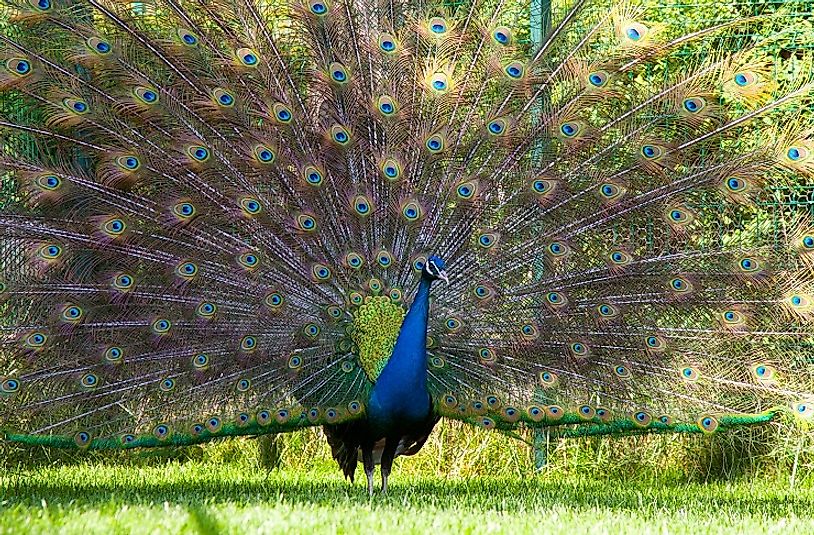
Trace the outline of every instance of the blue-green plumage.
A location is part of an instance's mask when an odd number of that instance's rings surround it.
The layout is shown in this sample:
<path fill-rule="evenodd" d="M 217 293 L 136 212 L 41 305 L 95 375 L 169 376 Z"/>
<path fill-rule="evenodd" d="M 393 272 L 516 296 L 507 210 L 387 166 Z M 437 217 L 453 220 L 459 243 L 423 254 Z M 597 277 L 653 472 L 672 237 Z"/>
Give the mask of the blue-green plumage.
<path fill-rule="evenodd" d="M 398 427 L 400 423 L 421 421 L 429 414 L 430 406 L 426 372 L 427 360 L 426 340 L 428 323 L 430 290 L 433 280 L 430 276 L 424 275 L 421 279 L 416 295 L 402 324 L 392 355 L 376 381 L 368 405 L 368 417 L 372 426 L 378 431 L 385 432 Z"/>
<path fill-rule="evenodd" d="M 360 449 L 369 485 L 372 490 L 372 454 L 378 443 L 384 438 L 384 443 L 379 445 L 384 488 L 395 455 L 416 453 L 439 418 L 432 413 L 432 402 L 427 386 L 427 336 L 430 302 L 430 292 L 433 282 L 440 279 L 447 280 L 444 261 L 436 256 L 431 256 L 424 267 L 417 291 L 401 326 L 392 354 L 375 382 L 368 401 L 366 419 L 339 426 L 326 426 L 325 430 L 337 461 L 351 480 L 356 464 L 356 450 Z"/>

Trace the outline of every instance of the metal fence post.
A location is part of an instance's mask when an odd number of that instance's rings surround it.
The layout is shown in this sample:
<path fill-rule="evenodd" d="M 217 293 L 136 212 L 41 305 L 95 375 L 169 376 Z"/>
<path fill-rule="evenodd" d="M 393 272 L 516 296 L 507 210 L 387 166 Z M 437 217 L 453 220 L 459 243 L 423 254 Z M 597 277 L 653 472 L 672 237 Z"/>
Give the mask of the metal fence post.
<path fill-rule="evenodd" d="M 551 0 L 532 0 L 530 10 L 530 37 L 533 49 L 538 49 L 543 43 L 546 36 L 551 31 Z M 535 469 L 539 471 L 546 467 L 548 450 L 550 442 L 550 432 L 548 428 L 535 428 L 533 439 L 533 453 Z M 544 93 L 533 111 L 538 118 L 544 108 L 548 96 Z M 536 401 L 545 402 L 546 397 L 542 389 L 538 388 L 534 396 Z M 544 271 L 543 262 L 538 262 L 539 269 L 535 269 L 535 278 L 542 278 Z M 542 154 L 542 141 L 535 148 L 535 159 L 539 159 Z"/>

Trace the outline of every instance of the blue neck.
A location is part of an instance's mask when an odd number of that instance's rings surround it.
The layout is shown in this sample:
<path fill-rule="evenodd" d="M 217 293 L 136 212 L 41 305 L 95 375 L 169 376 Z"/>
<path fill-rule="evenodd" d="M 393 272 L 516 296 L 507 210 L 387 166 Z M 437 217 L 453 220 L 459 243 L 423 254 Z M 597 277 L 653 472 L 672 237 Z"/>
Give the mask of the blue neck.
<path fill-rule="evenodd" d="M 368 417 L 376 427 L 383 429 L 391 429 L 401 423 L 422 422 L 427 418 L 430 410 L 430 402 L 427 387 L 427 356 L 426 345 L 429 305 L 429 297 L 432 280 L 422 276 L 417 293 L 401 327 L 392 355 L 377 380 L 372 391 L 368 408 Z"/>

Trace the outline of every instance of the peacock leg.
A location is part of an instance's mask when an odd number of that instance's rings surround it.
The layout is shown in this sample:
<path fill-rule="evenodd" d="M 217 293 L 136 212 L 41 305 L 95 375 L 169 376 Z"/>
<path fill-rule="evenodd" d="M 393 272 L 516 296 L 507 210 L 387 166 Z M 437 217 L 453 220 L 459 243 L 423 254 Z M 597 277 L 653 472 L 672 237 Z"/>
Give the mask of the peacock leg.
<path fill-rule="evenodd" d="M 387 480 L 391 470 L 397 448 L 400 442 L 400 437 L 388 437 L 382 454 L 381 465 L 382 487 L 382 492 L 384 495 L 387 491 Z"/>
<path fill-rule="evenodd" d="M 362 457 L 364 469 L 367 479 L 369 495 L 373 496 L 374 483 L 373 479 L 375 466 L 373 458 L 373 452 L 372 445 L 362 446 Z"/>

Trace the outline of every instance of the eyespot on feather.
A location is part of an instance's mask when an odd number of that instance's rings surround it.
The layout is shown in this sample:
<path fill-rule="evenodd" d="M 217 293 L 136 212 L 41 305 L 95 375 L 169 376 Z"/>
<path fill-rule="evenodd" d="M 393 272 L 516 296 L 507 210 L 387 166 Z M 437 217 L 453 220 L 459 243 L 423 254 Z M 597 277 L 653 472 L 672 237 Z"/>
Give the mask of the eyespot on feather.
<path fill-rule="evenodd" d="M 378 97 L 376 101 L 375 108 L 378 113 L 383 117 L 391 117 L 397 114 L 398 109 L 396 101 L 391 97 L 387 95 L 383 95 Z"/>
<path fill-rule="evenodd" d="M 206 301 L 199 304 L 196 308 L 196 315 L 201 318 L 210 319 L 214 317 L 217 313 L 218 308 L 216 304 Z"/>
<path fill-rule="evenodd" d="M 625 251 L 620 249 L 617 249 L 610 252 L 608 256 L 608 262 L 610 267 L 615 268 L 621 268 L 630 264 L 633 260 L 632 256 Z"/>
<path fill-rule="evenodd" d="M 351 201 L 351 212 L 355 215 L 364 218 L 370 215 L 374 210 L 371 200 L 367 196 L 359 194 L 355 196 Z"/>
<path fill-rule="evenodd" d="M 693 292 L 694 288 L 693 284 L 687 279 L 683 277 L 679 276 L 671 279 L 667 282 L 667 289 L 671 292 L 676 296 L 682 296 L 687 295 Z"/>
<path fill-rule="evenodd" d="M 614 202 L 618 200 L 626 193 L 626 189 L 621 185 L 611 182 L 606 182 L 599 185 L 597 189 L 600 199 L 606 202 Z"/>
<path fill-rule="evenodd" d="M 53 10 L 53 3 L 49 0 L 28 0 L 28 4 L 38 12 L 43 13 Z"/>
<path fill-rule="evenodd" d="M 644 345 L 648 352 L 654 353 L 658 353 L 662 352 L 666 350 L 668 346 L 667 340 L 663 336 L 656 334 L 651 334 L 644 337 Z"/>
<path fill-rule="evenodd" d="M 682 229 L 691 223 L 695 218 L 694 214 L 684 206 L 668 206 L 663 213 L 663 218 L 672 228 L 677 230 Z"/>
<path fill-rule="evenodd" d="M 457 198 L 463 201 L 469 201 L 473 200 L 476 196 L 478 192 L 479 186 L 477 181 L 466 181 L 457 185 L 455 190 L 456 192 Z"/>
<path fill-rule="evenodd" d="M 290 124 L 293 118 L 293 115 L 289 107 L 284 104 L 280 102 L 275 102 L 271 108 L 272 113 L 271 116 L 272 120 L 278 124 L 285 125 Z"/>
<path fill-rule="evenodd" d="M 399 48 L 399 43 L 394 36 L 388 33 L 382 33 L 378 38 L 377 42 L 378 48 L 380 51 L 388 55 L 393 55 L 397 53 Z"/>
<path fill-rule="evenodd" d="M 545 408 L 546 417 L 546 421 L 552 422 L 556 422 L 560 420 L 564 417 L 565 413 L 564 409 L 558 405 L 550 405 Z"/>
<path fill-rule="evenodd" d="M 159 92 L 153 88 L 141 86 L 136 86 L 133 90 L 133 95 L 138 103 L 150 106 L 157 104 L 160 99 Z"/>
<path fill-rule="evenodd" d="M 651 29 L 643 23 L 635 21 L 625 21 L 617 26 L 617 34 L 623 46 L 638 47 L 645 45 L 649 42 L 651 35 Z"/>
<path fill-rule="evenodd" d="M 23 347 L 27 349 L 37 351 L 45 347 L 48 340 L 48 335 L 42 332 L 38 331 L 34 331 L 22 337 L 23 343 Z"/>
<path fill-rule="evenodd" d="M 272 418 L 271 412 L 265 409 L 262 409 L 257 411 L 255 418 L 256 422 L 260 425 L 264 427 L 268 426 L 271 422 Z M 281 410 L 277 412 L 276 417 L 279 423 L 285 423 L 288 419 L 289 414 L 287 410 Z"/>
<path fill-rule="evenodd" d="M 440 133 L 433 133 L 425 139 L 424 146 L 429 153 L 434 155 L 439 154 L 446 149 L 447 143 L 445 136 Z"/>
<path fill-rule="evenodd" d="M 62 99 L 62 104 L 65 109 L 71 113 L 75 115 L 80 116 L 86 114 L 91 110 L 87 102 L 83 100 L 78 98 L 67 97 Z"/>
<path fill-rule="evenodd" d="M 117 346 L 111 346 L 106 348 L 103 354 L 104 361 L 111 364 L 118 364 L 122 362 L 124 357 L 124 352 L 121 347 Z"/>
<path fill-rule="evenodd" d="M 256 68 L 259 63 L 259 57 L 257 53 L 253 50 L 249 48 L 244 47 L 236 50 L 235 52 L 235 56 L 239 64 L 245 67 L 252 68 Z"/>
<path fill-rule="evenodd" d="M 578 408 L 577 413 L 583 421 L 590 421 L 595 417 L 596 413 L 595 409 L 589 405 L 583 405 Z"/>
<path fill-rule="evenodd" d="M 805 420 L 812 420 L 814 417 L 814 401 L 810 400 L 803 400 L 792 404 L 792 410 L 794 415 L 798 418 Z"/>
<path fill-rule="evenodd" d="M 236 99 L 234 94 L 228 90 L 223 88 L 218 87 L 212 90 L 211 95 L 213 102 L 219 107 L 224 109 L 233 108 L 236 102 Z"/>
<path fill-rule="evenodd" d="M 68 304 L 63 307 L 60 316 L 61 321 L 64 323 L 76 325 L 76 324 L 80 323 L 84 316 L 85 312 L 83 308 L 79 306 L 72 304 Z"/>
<path fill-rule="evenodd" d="M 597 315 L 600 320 L 611 320 L 619 317 L 620 313 L 619 309 L 615 305 L 608 303 L 601 303 L 596 306 L 595 310 Z"/>
<path fill-rule="evenodd" d="M 325 17 L 329 12 L 331 8 L 331 3 L 327 0 L 310 0 L 307 4 L 307 8 L 308 12 L 315 16 L 319 18 Z"/>
<path fill-rule="evenodd" d="M 237 381 L 235 385 L 235 390 L 241 393 L 249 391 L 251 387 L 251 381 L 246 378 L 242 378 Z"/>
<path fill-rule="evenodd" d="M 311 271 L 312 279 L 316 282 L 325 282 L 331 279 L 332 273 L 329 267 L 320 263 L 316 263 L 312 265 Z"/>
<path fill-rule="evenodd" d="M 623 379 L 629 379 L 632 375 L 630 369 L 626 366 L 621 364 L 614 367 L 613 370 L 616 376 Z"/>
<path fill-rule="evenodd" d="M 513 35 L 511 30 L 506 26 L 498 26 L 493 29 L 490 34 L 492 41 L 496 44 L 500 46 L 509 46 L 513 44 Z"/>
<path fill-rule="evenodd" d="M 680 369 L 680 374 L 683 379 L 688 382 L 693 383 L 698 381 L 700 377 L 700 374 L 696 368 L 689 366 Z"/>
<path fill-rule="evenodd" d="M 385 250 L 381 250 L 377 252 L 376 261 L 380 267 L 385 268 L 390 267 L 393 263 L 393 258 L 389 251 Z"/>
<path fill-rule="evenodd" d="M 54 192 L 58 190 L 62 187 L 64 182 L 62 178 L 56 175 L 49 174 L 38 175 L 34 180 L 34 184 L 41 190 L 47 192 Z"/>
<path fill-rule="evenodd" d="M 250 250 L 239 255 L 236 260 L 237 260 L 238 265 L 247 271 L 252 272 L 256 270 L 260 267 L 261 261 L 259 254 Z"/>
<path fill-rule="evenodd" d="M 448 22 L 444 18 L 440 17 L 432 17 L 427 24 L 427 29 L 432 36 L 442 38 L 440 37 L 445 37 L 449 30 Z"/>
<path fill-rule="evenodd" d="M 172 206 L 172 215 L 179 220 L 184 222 L 192 220 L 197 214 L 197 208 L 193 203 L 187 200 L 180 200 Z"/>
<path fill-rule="evenodd" d="M 350 145 L 351 141 L 351 136 L 347 129 L 343 125 L 335 124 L 329 128 L 329 137 L 333 143 L 340 147 L 345 147 Z"/>
<path fill-rule="evenodd" d="M 402 167 L 400 162 L 393 158 L 385 158 L 380 165 L 380 169 L 383 176 L 386 180 L 393 182 L 399 180 L 402 175 Z"/>
<path fill-rule="evenodd" d="M 208 369 L 210 362 L 209 356 L 203 353 L 199 353 L 191 358 L 191 364 L 195 370 L 202 371 Z"/>
<path fill-rule="evenodd" d="M 523 62 L 517 61 L 512 61 L 503 66 L 503 72 L 506 78 L 512 81 L 521 81 L 525 78 L 526 72 L 526 66 Z"/>
<path fill-rule="evenodd" d="M 198 35 L 186 29 L 180 28 L 176 32 L 176 36 L 179 43 L 186 47 L 192 48 L 197 46 L 199 42 Z"/>
<path fill-rule="evenodd" d="M 85 431 L 80 431 L 74 435 L 74 443 L 81 449 L 86 449 L 90 447 L 92 440 L 92 436 L 89 432 Z"/>
<path fill-rule="evenodd" d="M 420 203 L 414 199 L 407 199 L 402 202 L 399 210 L 402 217 L 407 223 L 415 223 L 422 219 L 424 215 L 424 210 Z"/>
<path fill-rule="evenodd" d="M 256 351 L 258 346 L 258 342 L 256 337 L 252 335 L 246 335 L 241 338 L 240 343 L 240 349 L 242 352 L 249 353 Z"/>
<path fill-rule="evenodd" d="M 718 429 L 719 425 L 719 421 L 714 417 L 710 415 L 701 415 L 697 420 L 697 424 L 700 429 L 705 433 L 713 433 Z"/>
<path fill-rule="evenodd" d="M 478 351 L 478 357 L 480 362 L 484 364 L 491 364 L 496 362 L 497 358 L 495 352 L 490 348 L 480 348 Z"/>
<path fill-rule="evenodd" d="M 559 138 L 565 141 L 571 141 L 580 139 L 586 130 L 586 125 L 580 121 L 573 120 L 569 121 L 566 121 L 560 124 L 557 129 L 556 134 Z"/>
<path fill-rule="evenodd" d="M 549 307 L 556 311 L 564 308 L 567 306 L 568 302 L 567 296 L 563 292 L 557 291 L 551 291 L 546 293 L 545 298 L 547 303 Z"/>
<path fill-rule="evenodd" d="M 683 99 L 681 103 L 681 110 L 686 113 L 694 115 L 702 112 L 706 108 L 707 104 L 706 100 L 702 97 L 688 97 Z"/>
<path fill-rule="evenodd" d="M 603 88 L 607 86 L 609 82 L 610 77 L 607 71 L 601 70 L 596 70 L 588 73 L 587 78 L 588 86 L 594 88 Z"/>
<path fill-rule="evenodd" d="M 273 164 L 276 160 L 276 150 L 269 146 L 261 144 L 253 146 L 252 155 L 256 163 L 262 165 L 268 165 Z"/>
<path fill-rule="evenodd" d="M 432 73 L 426 78 L 425 83 L 431 94 L 439 95 L 443 95 L 449 92 L 451 88 L 452 79 L 446 72 L 439 71 Z"/>
<path fill-rule="evenodd" d="M 135 283 L 135 279 L 128 273 L 117 273 L 112 279 L 111 285 L 113 289 L 119 292 L 128 292 L 133 288 Z"/>
<path fill-rule="evenodd" d="M 324 174 L 322 170 L 313 165 L 308 165 L 303 168 L 302 175 L 304 182 L 310 186 L 317 188 L 323 184 L 324 178 Z"/>
<path fill-rule="evenodd" d="M 572 342 L 568 347 L 569 353 L 574 357 L 580 358 L 584 358 L 588 356 L 590 352 L 589 347 L 585 344 L 581 342 Z"/>
<path fill-rule="evenodd" d="M 545 388 L 552 388 L 558 385 L 558 377 L 556 373 L 549 371 L 543 371 L 539 373 L 539 377 L 540 385 Z"/>
<path fill-rule="evenodd" d="M 141 166 L 141 161 L 137 156 L 133 155 L 126 155 L 115 158 L 114 162 L 117 167 L 122 171 L 127 172 L 133 172 L 138 170 Z"/>
<path fill-rule="evenodd" d="M 350 74 L 346 67 L 342 64 L 338 62 L 334 62 L 329 65 L 328 70 L 328 75 L 330 80 L 335 84 L 339 86 L 346 85 L 350 80 Z"/>
<path fill-rule="evenodd" d="M 109 55 L 112 53 L 113 49 L 112 45 L 107 41 L 99 37 L 94 36 L 87 39 L 85 42 L 86 47 L 95 55 L 100 57 L 104 57 Z"/>
<path fill-rule="evenodd" d="M 151 329 L 154 334 L 159 336 L 163 336 L 169 334 L 172 328 L 172 323 L 170 320 L 163 318 L 158 318 L 153 321 L 151 325 Z"/>
<path fill-rule="evenodd" d="M 774 367 L 768 364 L 763 363 L 759 363 L 751 367 L 752 376 L 761 384 L 769 384 L 774 383 L 776 371 Z"/>
<path fill-rule="evenodd" d="M 645 428 L 649 426 L 652 420 L 652 416 L 648 412 L 644 411 L 638 411 L 633 414 L 631 419 L 635 426 L 642 428 Z"/>
<path fill-rule="evenodd" d="M 528 417 L 532 422 L 539 423 L 544 419 L 545 415 L 545 411 L 541 407 L 534 405 L 528 407 L 525 411 Z"/>

